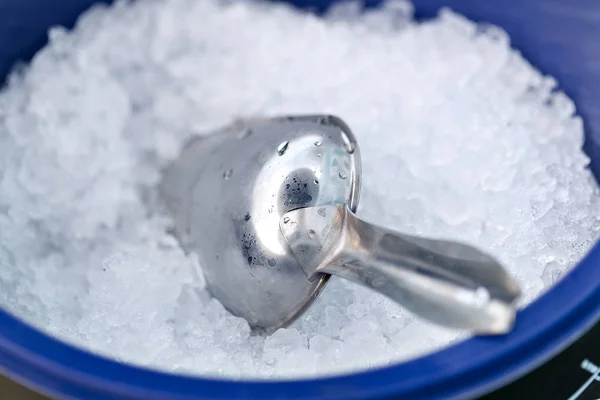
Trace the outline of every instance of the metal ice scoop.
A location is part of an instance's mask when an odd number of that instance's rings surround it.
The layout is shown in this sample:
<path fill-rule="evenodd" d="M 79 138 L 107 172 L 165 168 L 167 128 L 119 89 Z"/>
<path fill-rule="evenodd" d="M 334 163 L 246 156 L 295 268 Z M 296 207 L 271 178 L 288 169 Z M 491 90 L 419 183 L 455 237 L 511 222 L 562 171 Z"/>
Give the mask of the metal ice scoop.
<path fill-rule="evenodd" d="M 246 319 L 253 328 L 269 333 L 292 322 L 308 308 L 325 286 L 331 273 L 371 288 L 391 298 L 416 314 L 441 325 L 486 334 L 504 333 L 512 327 L 519 287 L 498 262 L 475 248 L 454 242 L 409 236 L 367 223 L 356 216 L 361 180 L 361 167 L 358 145 L 348 126 L 339 117 L 315 115 L 241 121 L 211 135 L 195 138 L 186 145 L 178 159 L 165 171 L 161 186 L 161 193 L 175 220 L 177 236 L 186 250 L 197 252 L 203 267 L 209 291 L 232 313 Z"/>

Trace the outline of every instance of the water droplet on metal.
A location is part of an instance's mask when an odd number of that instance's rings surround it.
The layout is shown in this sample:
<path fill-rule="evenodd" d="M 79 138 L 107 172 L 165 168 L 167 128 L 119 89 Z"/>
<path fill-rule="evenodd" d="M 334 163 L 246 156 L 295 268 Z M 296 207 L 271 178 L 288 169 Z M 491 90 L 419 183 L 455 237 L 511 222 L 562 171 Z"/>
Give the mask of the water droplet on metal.
<path fill-rule="evenodd" d="M 344 144 L 344 149 L 345 149 L 347 153 L 352 154 L 354 153 L 356 146 L 353 142 L 348 142 L 350 143 Z"/>
<path fill-rule="evenodd" d="M 226 170 L 223 174 L 223 178 L 226 180 L 228 180 L 231 176 L 233 172 L 233 169 L 230 169 Z"/>
<path fill-rule="evenodd" d="M 277 262 L 276 259 L 272 258 L 270 258 L 269 260 L 268 258 L 268 262 L 267 260 L 269 266 L 275 266 Z"/>
<path fill-rule="evenodd" d="M 291 223 L 291 227 L 294 228 L 296 228 L 298 224 L 297 225 L 297 221 L 296 223 L 295 221 Z"/>
<path fill-rule="evenodd" d="M 308 236 L 312 239 L 314 239 L 316 235 L 316 232 L 312 229 L 311 228 L 308 232 Z"/>
<path fill-rule="evenodd" d="M 319 182 L 316 178 L 314 181 L 315 184 L 319 184 Z"/>
<path fill-rule="evenodd" d="M 319 208 L 317 212 L 320 216 L 325 217 L 327 213 L 326 214 L 326 209 L 324 208 Z"/>
<path fill-rule="evenodd" d="M 273 213 L 273 207 L 272 207 L 268 209 L 268 213 Z"/>
<path fill-rule="evenodd" d="M 290 218 L 288 217 L 284 217 L 283 221 L 286 225 L 290 220 Z"/>
<path fill-rule="evenodd" d="M 277 151 L 279 156 L 282 156 L 286 151 L 288 147 L 289 143 L 288 141 L 285 141 L 278 146 Z"/>
<path fill-rule="evenodd" d="M 347 178 L 347 174 L 343 172 L 339 172 L 339 176 L 341 179 L 345 179 Z"/>
<path fill-rule="evenodd" d="M 347 134 L 343 133 L 342 134 L 343 146 L 346 152 L 350 154 L 353 154 L 356 148 L 356 143 L 349 138 Z"/>
<path fill-rule="evenodd" d="M 317 146 L 321 146 L 322 142 L 318 140 L 314 142 L 314 145 Z"/>

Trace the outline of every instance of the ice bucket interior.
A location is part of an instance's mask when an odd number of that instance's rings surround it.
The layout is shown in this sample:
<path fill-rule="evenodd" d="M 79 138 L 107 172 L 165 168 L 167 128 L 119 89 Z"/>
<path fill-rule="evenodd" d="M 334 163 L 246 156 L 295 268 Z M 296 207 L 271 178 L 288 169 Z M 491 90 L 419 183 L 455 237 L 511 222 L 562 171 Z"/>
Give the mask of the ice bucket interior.
<path fill-rule="evenodd" d="M 597 244 L 572 272 L 541 298 L 519 313 L 515 330 L 507 336 L 471 339 L 436 353 L 394 366 L 334 378 L 273 382 L 242 382 L 184 377 L 154 372 L 121 364 L 63 344 L 22 323 L 8 314 L 0 311 L 0 371 L 46 393 L 77 398 L 115 399 L 120 398 L 168 399 L 215 398 L 343 398 L 448 398 L 470 396 L 486 392 L 515 378 L 547 359 L 574 340 L 600 317 L 600 249 Z M 600 52 L 597 42 L 600 37 L 600 3 L 593 0 L 569 2 L 562 0 L 507 0 L 500 2 L 489 0 L 414 0 L 417 16 L 422 19 L 434 16 L 440 8 L 447 6 L 473 20 L 491 22 L 509 32 L 513 45 L 538 69 L 557 78 L 561 90 L 574 100 L 586 126 L 586 151 L 591 159 L 590 167 L 598 179 L 600 172 Z M 46 41 L 47 28 L 58 24 L 72 27 L 79 14 L 93 4 L 93 0 L 0 0 L 0 82 L 19 60 L 26 62 Z M 326 0 L 292 0 L 296 6 L 322 12 L 330 2 Z M 366 0 L 367 6 L 377 5 L 378 1 Z"/>

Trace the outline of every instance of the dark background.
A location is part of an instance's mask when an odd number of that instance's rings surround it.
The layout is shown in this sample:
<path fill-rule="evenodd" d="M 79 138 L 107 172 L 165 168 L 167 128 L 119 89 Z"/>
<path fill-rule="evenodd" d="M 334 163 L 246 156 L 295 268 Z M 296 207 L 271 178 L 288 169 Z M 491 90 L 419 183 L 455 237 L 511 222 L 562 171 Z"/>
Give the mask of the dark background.
<path fill-rule="evenodd" d="M 481 400 L 514 400 L 526 399 L 555 400 L 567 400 L 587 381 L 592 378 L 592 374 L 580 367 L 585 358 L 600 368 L 600 323 L 597 323 L 590 331 L 561 353 L 526 376 L 489 395 L 482 397 Z M 600 378 L 592 383 L 575 399 L 580 400 L 600 400 Z"/>

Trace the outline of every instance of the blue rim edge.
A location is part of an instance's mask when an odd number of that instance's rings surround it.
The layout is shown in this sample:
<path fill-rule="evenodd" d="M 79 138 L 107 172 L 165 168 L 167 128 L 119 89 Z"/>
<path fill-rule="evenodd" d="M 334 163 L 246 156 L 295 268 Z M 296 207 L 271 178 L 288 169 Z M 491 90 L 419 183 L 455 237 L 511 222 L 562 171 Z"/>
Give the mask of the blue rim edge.
<path fill-rule="evenodd" d="M 0 309 L 0 371 L 33 388 L 48 394 L 79 399 L 142 399 L 146 400 L 221 399 L 247 398 L 258 399 L 333 399 L 386 398 L 435 399 L 463 398 L 483 393 L 514 379 L 553 356 L 600 319 L 600 247 L 599 243 L 566 277 L 543 296 L 519 313 L 514 330 L 506 336 L 473 338 L 432 354 L 401 364 L 360 373 L 321 379 L 272 382 L 233 381 L 182 377 L 124 365 L 73 347 L 44 334 Z M 510 18 L 507 13 L 513 8 L 507 3 L 496 19 L 505 21 L 499 26 L 508 27 L 513 16 L 531 29 L 533 23 L 537 28 L 563 17 L 553 13 L 536 13 L 539 3 L 523 2 L 523 9 L 514 8 Z M 595 121 L 591 100 L 596 92 L 566 91 L 577 100 L 580 113 Z M 487 15 L 483 11 L 494 2 L 472 2 L 454 1 L 458 11 L 475 8 L 466 14 L 476 20 Z M 584 28 L 589 35 L 597 31 L 593 22 L 579 19 L 570 24 L 580 30 L 562 32 L 562 43 L 569 43 L 566 35 L 572 38 Z M 563 59 L 591 59 L 590 53 L 586 58 L 574 51 L 588 48 L 584 46 L 567 46 L 560 51 Z M 563 80 L 568 72 L 561 69 L 567 64 L 561 62 L 547 70 Z M 442 0 L 416 1 L 424 9 L 437 9 Z M 579 3 L 581 15 L 596 8 L 596 2 L 587 1 Z M 298 4 L 326 4 L 321 0 L 294 0 Z M 546 60 L 536 60 L 541 56 L 528 52 L 541 66 L 553 64 Z M 561 0 L 546 0 L 548 10 L 552 10 L 549 3 L 562 4 Z M 512 26 L 511 35 L 524 35 Z M 597 177 L 600 168 L 591 163 Z M 587 76 L 586 87 L 592 75 L 590 71 Z M 595 146 L 589 151 L 597 155 Z M 370 4 L 378 1 L 366 0 Z M 522 2 L 510 1 L 518 5 Z"/>
<path fill-rule="evenodd" d="M 306 399 L 342 399 L 379 398 L 408 396 L 412 399 L 431 398 L 462 398 L 485 392 L 515 378 L 549 358 L 565 347 L 600 318 L 600 245 L 596 245 L 580 263 L 556 285 L 528 307 L 519 312 L 514 330 L 509 335 L 472 338 L 438 352 L 398 365 L 337 377 L 288 381 L 235 381 L 186 377 L 152 371 L 118 363 L 73 347 L 40 332 L 0 310 L 0 369 L 7 371 L 13 378 L 49 393 L 76 398 L 97 399 L 135 398 L 144 399 L 225 399 L 242 398 L 265 399 L 283 398 Z"/>

